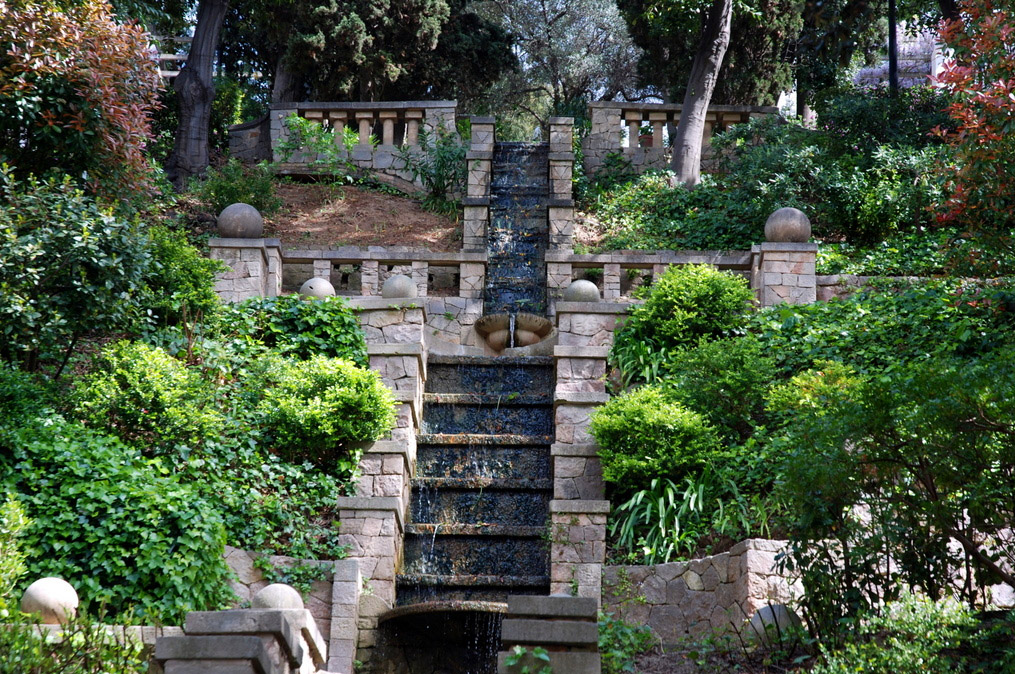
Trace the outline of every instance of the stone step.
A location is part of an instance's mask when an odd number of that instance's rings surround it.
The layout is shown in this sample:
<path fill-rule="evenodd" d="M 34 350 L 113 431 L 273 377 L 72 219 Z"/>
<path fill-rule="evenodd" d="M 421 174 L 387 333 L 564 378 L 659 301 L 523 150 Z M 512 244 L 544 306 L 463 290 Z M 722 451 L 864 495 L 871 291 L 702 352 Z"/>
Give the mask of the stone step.
<path fill-rule="evenodd" d="M 552 405 L 553 401 L 552 391 L 547 393 L 520 395 L 512 393 L 506 394 L 441 393 L 424 393 L 423 400 L 425 404 L 475 405 L 484 406 L 529 406 Z"/>
<path fill-rule="evenodd" d="M 554 431 L 553 407 L 549 404 L 522 406 L 509 405 L 424 403 L 422 430 L 427 434 L 452 434 L 463 433 L 496 435 L 514 432 L 526 435 L 552 435 Z"/>
<path fill-rule="evenodd" d="M 512 490 L 553 490 L 553 480 L 549 478 L 481 477 L 470 476 L 468 477 L 417 477 L 412 480 L 412 487 L 438 489 Z"/>
<path fill-rule="evenodd" d="M 420 478 L 433 477 L 458 478 L 480 478 L 484 477 L 546 479 L 551 477 L 550 454 L 547 446 L 453 445 L 423 445 L 417 444 L 416 476 Z"/>
<path fill-rule="evenodd" d="M 545 535 L 547 526 L 520 526 L 488 524 L 464 524 L 458 523 L 446 524 L 442 523 L 438 524 L 430 523 L 425 524 L 414 523 L 405 525 L 405 533 L 423 536 L 432 536 L 436 533 L 443 536 L 491 536 L 525 538 L 539 538 Z"/>
<path fill-rule="evenodd" d="M 398 584 L 438 585 L 446 587 L 497 587 L 501 588 L 536 587 L 543 585 L 549 585 L 549 575 L 523 575 L 517 576 L 497 575 L 461 574 L 428 574 L 409 573 L 397 575 Z"/>
<path fill-rule="evenodd" d="M 424 524 L 452 523 L 459 524 L 491 524 L 515 526 L 538 526 L 545 525 L 552 493 L 549 489 L 535 488 L 510 489 L 502 488 L 479 489 L 473 488 L 432 487 L 424 484 L 412 487 L 409 522 Z"/>
<path fill-rule="evenodd" d="M 449 536 L 439 535 L 407 535 L 404 540 L 404 552 L 403 573 L 407 575 L 417 574 L 451 576 L 502 577 L 516 577 L 522 574 L 549 575 L 549 546 L 538 537 L 531 537 Z"/>
<path fill-rule="evenodd" d="M 490 434 L 471 434 L 458 433 L 454 434 L 417 434 L 417 444 L 438 445 L 508 445 L 512 446 L 535 445 L 544 445 L 548 446 L 554 442 L 554 436 L 550 435 Z"/>
<path fill-rule="evenodd" d="M 546 395 L 555 389 L 554 360 L 550 357 L 523 357 L 429 356 L 426 393 L 476 394 L 481 395 Z"/>
<path fill-rule="evenodd" d="M 550 588 L 548 577 L 517 577 L 497 585 L 488 585 L 442 584 L 443 576 L 425 577 L 416 575 L 397 579 L 397 604 L 403 606 L 426 602 L 447 601 L 469 601 L 506 602 L 508 596 L 524 595 L 547 596 Z M 422 579 L 428 583 L 415 582 Z M 450 581 L 455 577 L 448 577 Z"/>

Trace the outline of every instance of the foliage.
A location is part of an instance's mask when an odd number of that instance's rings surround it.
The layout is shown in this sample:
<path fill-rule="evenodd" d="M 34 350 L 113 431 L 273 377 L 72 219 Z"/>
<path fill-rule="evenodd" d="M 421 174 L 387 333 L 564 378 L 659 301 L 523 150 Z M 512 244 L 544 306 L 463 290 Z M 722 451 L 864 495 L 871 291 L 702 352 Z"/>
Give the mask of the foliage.
<path fill-rule="evenodd" d="M 515 645 L 505 658 L 505 664 L 508 670 L 520 674 L 552 674 L 552 669 L 549 664 L 550 658 L 548 651 L 541 647 L 534 647 L 531 651 L 523 646 Z"/>
<path fill-rule="evenodd" d="M 156 619 L 178 625 L 187 611 L 218 608 L 229 600 L 228 571 L 222 558 L 225 536 L 221 516 L 208 500 L 167 473 L 165 465 L 144 459 L 116 440 L 46 412 L 0 440 L 0 485 L 17 493 L 32 522 L 23 539 L 30 577 L 59 576 L 69 581 L 89 602 L 104 603 L 118 620 L 133 622 Z"/>
<path fill-rule="evenodd" d="M 0 507 L 0 615 L 7 607 L 9 602 L 13 603 L 15 587 L 25 571 L 25 556 L 19 545 L 19 540 L 30 524 L 23 507 L 15 496 L 8 494 Z"/>
<path fill-rule="evenodd" d="M 1015 222 L 1015 191 L 1011 176 L 1015 170 L 1015 136 L 1012 124 L 1015 102 L 1012 96 L 1012 81 L 1015 76 L 1015 55 L 1011 48 L 1011 25 L 1013 17 L 1010 6 L 990 0 L 963 0 L 959 5 L 960 17 L 943 23 L 940 34 L 941 42 L 954 53 L 954 59 L 948 62 L 938 80 L 955 98 L 948 111 L 955 125 L 955 130 L 941 132 L 951 147 L 954 170 L 945 170 L 948 177 L 941 219 L 966 227 L 987 251 L 979 257 L 966 260 L 969 267 L 992 273 L 991 248 L 1011 253 L 1013 249 L 1012 229 Z"/>
<path fill-rule="evenodd" d="M 957 661 L 948 654 L 961 646 L 966 629 L 975 623 L 970 610 L 953 601 L 944 600 L 935 602 L 910 593 L 885 607 L 884 612 L 860 623 L 857 629 L 850 633 L 845 644 L 838 651 L 823 650 L 823 660 L 812 669 L 813 674 L 849 674 L 855 672 L 864 672 L 868 674 L 949 674 L 956 671 Z"/>
<path fill-rule="evenodd" d="M 1015 511 L 1008 485 L 1015 476 L 1015 461 L 1010 438 L 1015 429 L 1015 366 L 1008 346 L 976 360 L 939 357 L 858 379 L 843 370 L 826 384 L 818 372 L 800 376 L 800 403 L 808 413 L 791 414 L 775 441 L 776 451 L 785 455 L 783 488 L 795 517 L 791 526 L 791 566 L 800 573 L 807 593 L 804 604 L 811 630 L 832 644 L 840 621 L 875 609 L 880 601 L 898 598 L 901 587 L 918 587 L 934 600 L 951 591 L 971 603 L 981 588 L 995 582 L 1015 583 L 1009 570 L 1015 560 L 1015 543 L 1008 528 Z"/>
<path fill-rule="evenodd" d="M 203 179 L 194 178 L 190 185 L 192 193 L 216 215 L 232 203 L 245 203 L 251 205 L 264 215 L 269 215 L 278 211 L 282 205 L 282 199 L 275 195 L 275 182 L 273 170 L 267 162 L 261 162 L 251 167 L 246 167 L 237 159 L 231 159 L 219 168 L 208 168 Z"/>
<path fill-rule="evenodd" d="M 159 85 L 158 70 L 149 52 L 149 38 L 138 24 L 116 22 L 108 4 L 102 0 L 61 3 L 45 0 L 9 0 L 0 14 L 0 160 L 12 164 L 22 180 L 30 174 L 40 176 L 54 169 L 86 184 L 95 195 L 113 202 L 140 198 L 149 184 L 149 167 L 143 152 L 149 129 L 149 115 L 155 105 Z"/>
<path fill-rule="evenodd" d="M 948 116 L 945 110 L 950 97 L 939 89 L 928 86 L 909 87 L 893 92 L 885 87 L 870 88 L 846 86 L 824 92 L 816 106 L 820 121 L 819 125 L 824 134 L 839 150 L 846 151 L 867 146 L 890 145 L 918 148 L 941 143 L 930 131 L 936 127 L 948 127 Z"/>
<path fill-rule="evenodd" d="M 277 142 L 274 148 L 285 162 L 295 160 L 303 160 L 311 167 L 331 175 L 334 179 L 349 183 L 353 181 L 360 169 L 352 157 L 354 149 L 359 145 L 359 134 L 350 126 L 343 127 L 341 138 L 337 137 L 337 132 L 321 124 L 292 113 L 284 121 L 286 129 L 285 137 Z M 378 143 L 376 136 L 370 136 L 372 146 Z"/>
<path fill-rule="evenodd" d="M 630 381 L 640 373 L 630 363 L 644 363 L 643 353 L 646 345 L 653 352 L 666 352 L 682 346 L 695 345 L 702 337 L 715 338 L 728 336 L 744 324 L 753 295 L 743 278 L 703 265 L 673 265 L 650 287 L 644 304 L 632 310 L 628 319 L 617 332 L 610 354 L 611 362 L 621 368 L 626 380 Z"/>
<path fill-rule="evenodd" d="M 674 399 L 705 416 L 727 442 L 740 443 L 746 441 L 764 421 L 764 393 L 776 374 L 772 359 L 764 355 L 764 349 L 759 341 L 750 334 L 741 338 L 712 341 L 702 340 L 694 347 L 672 353 L 666 364 L 666 371 L 661 380 Z"/>
<path fill-rule="evenodd" d="M 78 339 L 90 331 L 116 329 L 134 321 L 139 312 L 139 300 L 151 266 L 151 258 L 145 238 L 135 225 L 108 214 L 65 179 L 17 182 L 7 170 L 0 171 L 0 338 L 0 360 L 28 370 L 38 370 L 46 361 L 62 357 L 65 364 Z"/>
<path fill-rule="evenodd" d="M 226 334 L 237 334 L 257 341 L 282 353 L 303 359 L 316 355 L 347 359 L 363 367 L 367 366 L 366 342 L 355 313 L 346 300 L 338 297 L 319 298 L 305 300 L 296 294 L 269 298 L 256 298 L 225 307 L 218 323 L 219 329 Z"/>
<path fill-rule="evenodd" d="M 346 476 L 355 474 L 361 450 L 353 449 L 352 444 L 376 440 L 392 429 L 395 421 L 394 401 L 391 393 L 375 372 L 358 368 L 350 361 L 316 355 L 305 361 L 280 360 L 267 370 L 265 376 L 267 387 L 257 409 L 263 428 L 270 438 L 271 445 L 282 457 L 291 462 L 308 461 L 335 475 Z"/>
<path fill-rule="evenodd" d="M 327 562 L 294 563 L 283 565 L 274 565 L 268 557 L 263 556 L 255 558 L 252 565 L 261 571 L 267 583 L 281 583 L 289 585 L 301 593 L 305 599 L 311 591 L 313 583 L 331 578 L 334 574 L 334 567 Z"/>
<path fill-rule="evenodd" d="M 191 318 L 214 314 L 220 307 L 220 302 L 214 290 L 214 284 L 217 273 L 226 269 L 221 262 L 205 257 L 188 241 L 185 232 L 157 224 L 148 229 L 151 246 L 153 272 L 148 278 L 145 304 L 155 320 L 162 324 L 173 324 Z"/>
<path fill-rule="evenodd" d="M 128 444 L 146 454 L 156 456 L 174 452 L 186 454 L 222 432 L 224 418 L 213 406 L 213 389 L 198 370 L 169 355 L 162 348 L 148 346 L 142 342 L 119 341 L 106 347 L 97 358 L 92 372 L 81 381 L 75 394 L 77 414 L 93 428 L 110 430 Z"/>
<path fill-rule="evenodd" d="M 673 401 L 657 387 L 645 386 L 613 398 L 592 415 L 590 431 L 599 445 L 604 478 L 618 495 L 626 496 L 654 478 L 680 480 L 687 474 L 698 471 L 720 452 L 718 439 L 714 430 L 701 415 Z"/>
<path fill-rule="evenodd" d="M 599 632 L 598 643 L 604 674 L 617 674 L 634 671 L 634 657 L 648 651 L 655 645 L 656 639 L 648 625 L 628 623 L 610 613 L 599 612 L 598 627 Z"/>
<path fill-rule="evenodd" d="M 956 234 L 955 230 L 922 228 L 910 232 L 898 233 L 878 243 L 867 246 L 858 246 L 846 243 L 836 244 L 824 243 L 818 250 L 816 271 L 818 275 L 843 274 L 897 276 L 930 276 L 943 273 L 947 267 L 948 253 L 947 246 Z"/>
<path fill-rule="evenodd" d="M 397 156 L 405 163 L 405 167 L 412 175 L 412 181 L 420 180 L 426 191 L 422 204 L 425 209 L 437 213 L 452 215 L 459 207 L 454 195 L 463 193 L 466 176 L 466 145 L 457 134 L 448 131 L 442 127 L 438 127 L 434 133 L 423 129 L 419 130 L 419 147 L 403 147 Z"/>
<path fill-rule="evenodd" d="M 935 355 L 977 356 L 988 353 L 1010 341 L 1015 309 L 1011 287 L 1007 285 L 981 285 L 951 279 L 922 283 L 872 286 L 841 300 L 796 306 L 782 305 L 763 310 L 751 318 L 751 331 L 755 333 L 780 370 L 788 375 L 811 367 L 818 360 L 837 360 L 871 373 L 888 370 Z"/>
<path fill-rule="evenodd" d="M 712 103 L 729 105 L 775 105 L 781 92 L 792 88 L 792 64 L 782 55 L 797 37 L 802 26 L 801 13 L 803 3 L 798 0 L 763 0 L 755 2 L 745 2 L 735 6 L 731 26 L 732 39 L 718 74 Z M 638 65 L 640 80 L 658 90 L 666 101 L 679 101 L 683 98 L 701 31 L 697 24 L 700 5 L 693 2 L 662 3 L 651 0 L 621 0 L 618 4 L 636 44 L 643 49 Z"/>
<path fill-rule="evenodd" d="M 15 613 L 4 617 L 4 629 L 0 631 L 0 674 L 142 674 L 148 671 L 148 654 L 141 640 L 117 638 L 115 631 L 107 626 L 85 614 L 79 615 L 63 623 L 59 635 L 43 630 L 22 615 Z"/>
<path fill-rule="evenodd" d="M 589 206 L 606 226 L 605 236 L 598 247 L 603 250 L 624 249 L 647 249 L 708 250 L 743 249 L 763 239 L 763 223 L 771 211 L 761 216 L 751 202 L 740 190 L 727 188 L 706 175 L 697 189 L 689 190 L 682 186 L 671 187 L 671 174 L 664 172 L 647 172 L 627 182 L 623 182 L 625 173 L 623 165 L 604 165 L 606 171 L 601 184 L 607 189 L 597 195 L 595 188 L 592 193 L 596 199 Z"/>

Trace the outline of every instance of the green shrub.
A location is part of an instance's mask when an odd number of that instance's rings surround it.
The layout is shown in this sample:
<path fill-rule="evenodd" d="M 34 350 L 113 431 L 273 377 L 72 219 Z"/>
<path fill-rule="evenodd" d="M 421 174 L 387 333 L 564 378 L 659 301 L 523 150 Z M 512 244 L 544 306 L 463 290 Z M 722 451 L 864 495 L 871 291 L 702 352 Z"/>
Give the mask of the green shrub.
<path fill-rule="evenodd" d="M 14 590 L 26 570 L 24 554 L 18 541 L 30 524 L 20 503 L 15 496 L 8 494 L 0 507 L 0 616 L 4 609 L 17 603 Z"/>
<path fill-rule="evenodd" d="M 940 145 L 942 141 L 930 132 L 936 127 L 948 128 L 950 119 L 946 109 L 950 101 L 942 89 L 929 86 L 906 87 L 894 92 L 887 88 L 859 88 L 849 87 L 825 92 L 816 106 L 819 119 L 819 127 L 828 138 L 844 150 L 854 150 L 873 145 L 902 145 L 918 148 L 930 145 Z"/>
<path fill-rule="evenodd" d="M 0 486 L 17 494 L 32 521 L 23 539 L 29 577 L 58 576 L 73 584 L 85 602 L 95 606 L 104 603 L 117 620 L 136 621 L 157 619 L 166 624 L 180 624 L 187 611 L 217 609 L 230 600 L 228 570 L 222 558 L 225 535 L 219 512 L 193 488 L 168 475 L 165 465 L 140 458 L 118 440 L 52 416 L 19 430 L 0 454 Z"/>
<path fill-rule="evenodd" d="M 438 213 L 451 215 L 457 212 L 458 206 L 455 196 L 464 190 L 466 174 L 466 157 L 467 146 L 456 133 L 449 132 L 442 127 L 438 127 L 436 132 L 429 132 L 422 128 L 419 133 L 419 143 L 417 147 L 403 147 L 398 156 L 405 164 L 406 169 L 411 173 L 413 181 L 419 180 L 426 191 L 422 204 L 425 209 Z"/>
<path fill-rule="evenodd" d="M 6 432 L 14 430 L 27 420 L 37 415 L 39 411 L 53 404 L 53 392 L 37 376 L 5 366 L 0 365 L 0 437 Z"/>
<path fill-rule="evenodd" d="M 603 674 L 619 674 L 633 671 L 635 657 L 650 650 L 656 643 L 656 638 L 648 625 L 628 623 L 610 613 L 600 612 L 598 620 L 598 642 Z"/>
<path fill-rule="evenodd" d="M 883 613 L 860 623 L 859 629 L 849 635 L 841 650 L 823 650 L 823 660 L 812 669 L 813 674 L 852 674 L 860 671 L 866 674 L 949 674 L 956 671 L 968 671 L 957 667 L 960 659 L 955 651 L 961 647 L 965 630 L 973 625 L 975 621 L 969 609 L 953 601 L 932 601 L 913 595 L 906 595 L 903 599 L 886 605 Z"/>
<path fill-rule="evenodd" d="M 341 138 L 337 138 L 333 129 L 300 116 L 295 112 L 284 119 L 287 134 L 275 144 L 275 150 L 281 157 L 283 162 L 298 161 L 317 171 L 331 175 L 332 179 L 351 184 L 360 172 L 360 168 L 352 158 L 353 152 L 359 144 L 359 134 L 350 126 L 343 127 Z M 379 143 L 375 135 L 368 138 L 373 147 Z"/>
<path fill-rule="evenodd" d="M 37 625 L 19 614 L 4 616 L 4 627 L 0 632 L 0 674 L 143 674 L 148 671 L 149 653 L 140 641 L 118 639 L 114 630 L 85 614 L 79 615 L 62 624 L 60 638 L 53 638 L 47 630 L 40 631 Z"/>
<path fill-rule="evenodd" d="M 124 441 L 151 456 L 181 451 L 177 446 L 184 445 L 190 450 L 198 450 L 204 441 L 219 434 L 224 422 L 222 415 L 213 406 L 213 395 L 209 383 L 202 378 L 200 370 L 187 366 L 161 349 L 138 342 L 120 341 L 106 347 L 96 359 L 94 371 L 82 380 L 75 395 L 77 412 L 92 428 L 112 430 Z"/>
<path fill-rule="evenodd" d="M 245 203 L 251 205 L 264 215 L 269 215 L 278 211 L 282 205 L 282 200 L 275 195 L 275 180 L 273 170 L 269 164 L 262 162 L 254 166 L 247 167 L 235 159 L 231 159 L 219 168 L 209 168 L 203 180 L 195 178 L 190 185 L 190 191 L 216 215 L 232 203 Z"/>
<path fill-rule="evenodd" d="M 734 339 L 710 341 L 703 340 L 695 347 L 677 351 L 668 361 L 664 379 L 666 388 L 674 399 L 701 414 L 713 424 L 727 442 L 741 443 L 751 436 L 756 427 L 764 423 L 765 393 L 775 378 L 776 371 L 772 359 L 764 355 L 764 348 L 752 335 Z"/>
<path fill-rule="evenodd" d="M 347 476 L 355 472 L 361 452 L 350 445 L 378 439 L 391 430 L 395 423 L 394 397 L 375 372 L 359 368 L 347 360 L 315 356 L 306 361 L 278 360 L 265 374 L 267 388 L 257 410 L 262 427 L 271 440 L 272 447 L 288 462 L 308 461 L 336 475 Z"/>
<path fill-rule="evenodd" d="M 226 269 L 222 263 L 203 256 L 187 239 L 183 232 L 162 226 L 154 226 L 149 229 L 154 272 L 147 282 L 147 307 L 160 324 L 174 324 L 185 318 L 193 321 L 195 317 L 214 313 L 220 306 L 220 302 L 214 290 L 215 277 L 217 273 Z"/>
<path fill-rule="evenodd" d="M 367 366 L 366 342 L 355 313 L 344 298 L 334 297 L 305 300 L 296 294 L 270 298 L 255 298 L 227 308 L 220 321 L 220 329 L 227 334 L 239 334 L 256 340 L 285 354 L 304 359 L 317 355 L 348 359 L 361 366 Z"/>
<path fill-rule="evenodd" d="M 698 471 L 719 454 L 719 443 L 715 431 L 702 416 L 673 401 L 658 388 L 645 386 L 613 398 L 593 414 L 589 428 L 599 445 L 604 478 L 618 494 L 628 494 L 650 483 L 653 478 L 666 478 L 678 481 L 686 474 Z"/>
<path fill-rule="evenodd" d="M 667 352 L 679 347 L 696 345 L 700 338 L 717 338 L 730 336 L 745 323 L 753 295 L 744 278 L 703 265 L 673 265 L 649 288 L 645 304 L 632 310 L 628 319 L 617 332 L 610 354 L 611 362 L 620 369 L 626 380 L 639 380 L 647 364 L 658 372 L 658 360 L 646 352 L 646 346 L 652 353 Z"/>
<path fill-rule="evenodd" d="M 74 189 L 68 180 L 39 182 L 32 179 L 18 184 L 6 170 L 0 170 L 0 360 L 28 370 L 38 370 L 48 361 L 55 361 L 58 373 L 81 337 L 93 331 L 118 329 L 130 324 L 139 316 L 139 300 L 152 266 L 146 239 L 135 225 L 107 214 L 81 192 Z"/>

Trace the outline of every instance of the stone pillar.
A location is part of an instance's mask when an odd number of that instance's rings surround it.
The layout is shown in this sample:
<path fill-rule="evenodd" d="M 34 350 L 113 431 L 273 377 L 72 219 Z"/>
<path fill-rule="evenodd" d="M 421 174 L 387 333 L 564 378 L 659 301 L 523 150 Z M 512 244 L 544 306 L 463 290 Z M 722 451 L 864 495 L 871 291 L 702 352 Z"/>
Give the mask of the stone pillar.
<path fill-rule="evenodd" d="M 591 598 L 599 603 L 601 599 L 602 569 L 605 559 L 605 542 L 606 520 L 611 506 L 608 500 L 552 500 L 550 504 L 551 528 L 551 594 L 562 593 Z"/>
<path fill-rule="evenodd" d="M 549 168 L 550 186 L 550 197 L 548 202 L 549 236 L 550 248 L 570 252 L 573 248 L 574 207 L 573 203 L 572 186 L 574 160 L 573 145 L 573 118 L 567 117 L 550 118 Z"/>
<path fill-rule="evenodd" d="M 642 114 L 641 110 L 629 110 L 625 112 L 625 120 L 628 127 L 628 152 L 632 152 L 639 147 L 640 126 L 642 121 Z"/>
<path fill-rule="evenodd" d="M 482 298 L 485 285 L 485 275 L 486 269 L 485 265 L 481 263 L 464 262 L 459 265 L 460 272 L 459 277 L 459 297 L 465 298 L 476 299 Z"/>
<path fill-rule="evenodd" d="M 273 161 L 278 162 L 283 162 L 283 155 L 277 151 L 278 143 L 288 138 L 288 130 L 285 124 L 285 119 L 298 111 L 294 108 L 284 108 L 282 109 L 273 109 L 270 113 L 270 135 Z M 291 159 L 299 160 L 295 157 Z"/>
<path fill-rule="evenodd" d="M 621 141 L 621 120 L 620 109 L 615 103 L 607 102 L 594 102 L 589 104 L 589 110 L 591 122 L 590 131 L 582 141 L 583 159 L 583 168 L 587 177 L 592 177 L 602 165 L 608 154 L 620 152 L 622 148 Z"/>
<path fill-rule="evenodd" d="M 407 110 L 405 114 L 406 124 L 406 129 L 403 144 L 407 146 L 416 146 L 419 142 L 419 132 L 420 124 L 423 118 L 423 110 Z"/>
<path fill-rule="evenodd" d="M 370 137 L 372 129 L 373 119 L 373 111 L 356 111 L 355 116 L 358 123 L 359 141 L 359 146 L 370 146 Z"/>
<path fill-rule="evenodd" d="M 466 195 L 463 201 L 464 210 L 463 231 L 463 251 L 485 251 L 487 247 L 487 229 L 489 221 L 489 203 L 493 153 L 495 138 L 494 117 L 471 117 L 471 143 L 466 159 L 468 165 Z"/>
<path fill-rule="evenodd" d="M 347 111 L 336 111 L 334 110 L 329 112 L 329 121 L 332 128 L 334 136 L 333 140 L 339 149 L 344 149 L 344 145 L 343 141 L 345 128 L 347 121 Z"/>
<path fill-rule="evenodd" d="M 379 295 L 379 264 L 377 260 L 364 260 L 361 265 L 361 295 L 367 297 Z"/>
<path fill-rule="evenodd" d="M 506 661 L 515 645 L 531 651 L 536 647 L 545 648 L 549 653 L 549 668 L 556 674 L 601 674 L 601 663 L 598 645 L 597 607 L 595 601 L 585 598 L 550 596 L 509 596 L 507 612 L 502 623 L 501 638 L 503 649 L 498 656 L 498 674 L 518 674 L 523 671 L 539 671 L 548 663 L 528 657 L 510 668 Z"/>
<path fill-rule="evenodd" d="M 379 117 L 382 123 L 382 135 L 381 144 L 390 147 L 394 147 L 394 126 L 397 119 L 397 112 L 392 110 L 390 111 L 379 111 Z"/>
<path fill-rule="evenodd" d="M 335 573 L 332 589 L 332 616 L 329 635 L 327 669 L 333 672 L 353 672 L 356 655 L 358 632 L 358 610 L 362 587 L 362 579 L 357 561 L 348 559 L 335 562 Z"/>
<path fill-rule="evenodd" d="M 275 296 L 279 294 L 281 279 L 281 245 L 278 239 L 211 238 L 209 242 L 209 256 L 224 263 L 228 267 L 227 271 L 218 273 L 214 288 L 220 299 L 224 301 L 236 302 L 255 297 Z"/>
<path fill-rule="evenodd" d="M 572 264 L 568 262 L 559 262 L 547 260 L 546 264 L 547 274 L 547 296 L 551 309 L 551 315 L 555 314 L 555 304 L 562 297 L 563 291 L 572 283 L 573 269 Z"/>
<path fill-rule="evenodd" d="M 652 126 L 652 137 L 653 149 L 664 149 L 664 129 L 667 119 L 667 113 L 663 111 L 658 111 L 654 112 L 649 112 L 649 120 Z"/>
<path fill-rule="evenodd" d="M 426 298 L 428 291 L 429 261 L 412 261 L 411 273 L 411 277 L 417 288 L 417 296 Z"/>
<path fill-rule="evenodd" d="M 621 295 L 621 268 L 619 263 L 605 263 L 603 270 L 603 299 L 607 301 L 618 299 Z"/>
<path fill-rule="evenodd" d="M 815 269 L 818 244 L 810 243 L 764 243 L 759 246 L 757 276 L 760 304 L 766 307 L 781 303 L 806 304 L 815 302 L 817 298 Z"/>

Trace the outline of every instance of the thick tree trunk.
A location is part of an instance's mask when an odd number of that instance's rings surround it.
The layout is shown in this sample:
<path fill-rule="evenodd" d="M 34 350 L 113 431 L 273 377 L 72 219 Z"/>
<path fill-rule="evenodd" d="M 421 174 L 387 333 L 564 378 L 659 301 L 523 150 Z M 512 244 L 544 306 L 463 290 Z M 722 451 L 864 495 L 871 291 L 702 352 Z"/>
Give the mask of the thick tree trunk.
<path fill-rule="evenodd" d="M 272 92 L 272 104 L 299 101 L 303 99 L 302 90 L 302 82 L 286 65 L 283 57 L 276 66 Z"/>
<path fill-rule="evenodd" d="M 713 0 L 705 16 L 702 35 L 693 63 L 674 140 L 671 168 L 676 174 L 676 179 L 691 188 L 700 182 L 700 162 L 702 141 L 708 108 L 723 60 L 729 44 L 732 9 L 732 0 Z"/>
<path fill-rule="evenodd" d="M 215 93 L 212 80 L 215 55 L 223 21 L 228 9 L 229 0 L 199 0 L 195 32 L 188 57 L 174 83 L 174 88 L 179 95 L 180 109 L 180 121 L 175 138 L 174 148 L 166 164 L 167 176 L 177 189 L 182 189 L 190 177 L 203 173 L 209 163 L 209 126 L 212 101 Z"/>

